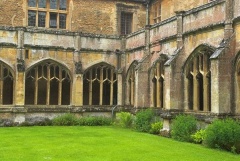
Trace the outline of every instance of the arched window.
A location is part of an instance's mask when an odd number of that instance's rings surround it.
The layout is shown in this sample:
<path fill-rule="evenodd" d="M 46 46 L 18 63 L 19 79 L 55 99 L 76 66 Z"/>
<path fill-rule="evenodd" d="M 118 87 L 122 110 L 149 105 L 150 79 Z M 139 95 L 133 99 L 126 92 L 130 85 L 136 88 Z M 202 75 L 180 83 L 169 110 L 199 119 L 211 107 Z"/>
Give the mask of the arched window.
<path fill-rule="evenodd" d="M 83 104 L 86 105 L 113 105 L 117 104 L 117 76 L 114 68 L 106 64 L 99 64 L 90 68 L 84 73 L 83 80 Z"/>
<path fill-rule="evenodd" d="M 131 62 L 133 63 L 131 64 L 127 73 L 127 81 L 126 79 L 127 83 L 127 104 L 133 106 L 134 106 L 135 94 L 135 67 L 136 67 L 138 63 L 137 61 L 133 61 L 135 62 Z"/>
<path fill-rule="evenodd" d="M 209 59 L 212 52 L 208 50 L 203 50 L 205 51 L 197 51 L 191 56 L 187 62 L 186 69 L 185 68 L 186 73 L 186 77 L 187 99 L 187 105 L 189 110 L 206 111 L 211 111 L 211 78 L 210 65 L 210 61 Z"/>
<path fill-rule="evenodd" d="M 71 79 L 68 71 L 61 66 L 56 63 L 50 61 L 46 61 L 34 67 L 26 73 L 26 79 L 25 84 L 26 82 L 25 91 L 25 104 L 30 105 L 69 105 L 70 103 L 70 97 Z"/>
<path fill-rule="evenodd" d="M 151 69 L 152 75 L 151 74 L 152 86 L 152 105 L 155 107 L 159 107 L 163 108 L 164 104 L 164 62 L 166 61 L 159 61 L 155 63 L 153 68 Z"/>
<path fill-rule="evenodd" d="M 4 63 L 0 62 L 0 105 L 6 105 L 13 104 L 13 84 L 14 80 L 13 75 L 9 68 L 10 67 L 7 67 Z"/>
<path fill-rule="evenodd" d="M 236 93 L 236 106 L 235 113 L 239 114 L 240 112 L 240 58 L 238 58 L 237 61 L 236 70 L 236 74 L 235 72 L 236 76 L 236 86 L 237 84 Z"/>

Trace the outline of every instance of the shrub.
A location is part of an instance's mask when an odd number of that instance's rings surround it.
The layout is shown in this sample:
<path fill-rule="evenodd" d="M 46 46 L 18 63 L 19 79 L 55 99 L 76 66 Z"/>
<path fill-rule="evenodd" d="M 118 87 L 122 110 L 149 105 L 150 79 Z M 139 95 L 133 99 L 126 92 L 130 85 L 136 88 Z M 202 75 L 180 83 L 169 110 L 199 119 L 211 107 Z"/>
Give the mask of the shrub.
<path fill-rule="evenodd" d="M 150 133 L 153 134 L 159 134 L 161 129 L 163 128 L 163 122 L 154 122 L 156 123 L 152 123 L 151 126 Z"/>
<path fill-rule="evenodd" d="M 188 115 L 179 115 L 173 120 L 171 134 L 172 138 L 173 138 L 180 141 L 192 142 L 193 141 L 191 135 L 195 133 L 197 129 L 197 121 L 194 116 Z"/>
<path fill-rule="evenodd" d="M 108 126 L 112 124 L 112 119 L 110 118 L 104 117 L 91 116 L 87 117 L 83 117 L 78 120 L 78 125 L 83 126 Z"/>
<path fill-rule="evenodd" d="M 211 124 L 207 127 L 206 132 L 206 136 L 204 140 L 204 143 L 208 146 L 214 148 L 219 148 L 234 152 L 240 153 L 240 125 L 238 121 L 234 121 L 233 119 L 226 119 L 224 120 L 216 120 Z"/>
<path fill-rule="evenodd" d="M 133 117 L 131 113 L 127 112 L 120 112 L 122 113 L 117 113 L 116 122 L 116 124 L 122 127 L 127 128 L 132 127 L 133 121 Z"/>
<path fill-rule="evenodd" d="M 60 116 L 56 117 L 52 120 L 52 124 L 58 126 L 71 126 L 76 125 L 78 124 L 78 120 L 77 117 L 71 114 L 67 113 L 68 114 L 64 114 Z"/>
<path fill-rule="evenodd" d="M 151 123 L 153 122 L 155 115 L 153 110 L 152 109 L 148 109 L 146 110 L 142 110 L 138 112 L 137 112 L 136 116 L 135 125 L 136 130 L 142 132 L 149 132 L 151 128 Z"/>
<path fill-rule="evenodd" d="M 205 130 L 201 129 L 199 130 L 194 134 L 190 136 L 192 137 L 192 138 L 195 143 L 201 144 L 203 141 L 205 137 Z"/>

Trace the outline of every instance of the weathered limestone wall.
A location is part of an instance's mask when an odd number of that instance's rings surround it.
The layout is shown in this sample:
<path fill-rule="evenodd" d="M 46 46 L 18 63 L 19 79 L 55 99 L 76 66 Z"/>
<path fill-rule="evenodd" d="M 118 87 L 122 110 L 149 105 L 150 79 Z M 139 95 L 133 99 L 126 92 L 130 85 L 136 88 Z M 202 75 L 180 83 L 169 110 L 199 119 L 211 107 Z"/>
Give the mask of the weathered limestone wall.
<path fill-rule="evenodd" d="M 13 47 L 1 46 L 0 47 L 0 60 L 4 62 L 14 71 L 16 70 L 16 61 L 17 49 Z"/>
<path fill-rule="evenodd" d="M 212 8 L 213 5 L 204 5 L 207 7 L 202 7 L 197 10 L 198 9 L 193 9 L 186 12 L 183 18 L 183 32 L 188 32 L 193 31 L 200 28 L 211 26 L 218 24 L 223 23 L 225 19 L 225 15 L 223 14 L 225 10 L 225 3 L 219 3 L 218 5 L 214 5 Z"/>
<path fill-rule="evenodd" d="M 132 6 L 137 7 L 137 11 L 134 16 L 135 18 L 133 22 L 134 27 L 133 28 L 135 32 L 138 29 L 143 28 L 145 25 L 145 21 L 146 17 L 145 12 L 145 7 L 141 4 L 132 2 L 128 0 L 128 1 L 115 0 L 111 1 L 107 0 L 97 0 L 99 1 L 93 0 L 73 0 L 73 8 L 72 12 L 74 13 L 71 19 L 71 27 L 72 25 L 71 31 L 80 31 L 88 33 L 106 34 L 111 35 L 118 34 L 118 27 L 117 20 L 118 22 L 117 9 L 117 4 L 123 4 L 127 6 Z"/>
<path fill-rule="evenodd" d="M 26 1 L 24 0 L 17 0 L 19 1 L 13 0 L 1 0 L 0 3 L 0 25 L 7 26 L 24 26 L 26 17 L 24 9 L 26 5 Z"/>
<path fill-rule="evenodd" d="M 67 25 L 67 30 L 72 31 L 78 31 L 88 33 L 102 34 L 113 35 L 119 34 L 118 21 L 119 17 L 117 11 L 117 4 L 121 4 L 132 7 L 137 8 L 133 14 L 134 15 L 133 22 L 133 32 L 145 26 L 146 15 L 145 12 L 145 7 L 143 4 L 130 1 L 116 0 L 108 1 L 110 0 L 69 0 L 68 6 Z M 7 26 L 22 26 L 27 27 L 27 9 L 28 7 L 27 0 L 0 0 L 0 25 Z"/>
<path fill-rule="evenodd" d="M 74 48 L 74 37 L 72 36 L 60 34 L 49 34 L 41 33 L 33 32 L 35 33 L 27 32 L 24 35 L 24 45 L 35 46 L 60 46 L 66 49 L 69 48 Z"/>
<path fill-rule="evenodd" d="M 190 0 L 186 1 L 180 0 L 162 0 L 161 3 L 161 10 L 162 8 L 161 15 L 161 20 L 165 20 L 170 18 L 171 17 L 175 16 L 175 12 L 178 11 L 186 11 L 191 9 L 194 8 L 198 7 L 205 4 L 209 3 L 209 0 Z M 153 19 L 152 21 L 153 17 L 152 15 L 153 13 L 154 12 L 150 11 L 151 16 L 150 17 L 150 23 L 153 24 L 154 24 Z"/>
<path fill-rule="evenodd" d="M 234 0 L 234 17 L 236 18 L 240 16 L 240 9 L 239 11 L 240 5 L 240 1 L 238 0 Z"/>
<path fill-rule="evenodd" d="M 195 48 L 202 44 L 207 44 L 211 46 L 217 47 L 223 39 L 224 35 L 224 29 L 222 28 L 218 28 L 210 30 L 206 30 L 203 32 L 197 32 L 194 34 L 189 35 L 184 38 L 184 44 L 188 44 L 184 46 L 185 48 L 186 57 L 190 55 Z"/>
<path fill-rule="evenodd" d="M 240 22 L 237 22 L 234 28 L 235 29 L 236 39 L 236 49 L 235 54 L 237 54 L 240 50 Z"/>
<path fill-rule="evenodd" d="M 190 9 L 198 7 L 207 3 L 209 3 L 209 0 L 190 0 L 186 1 L 178 0 L 174 0 L 174 4 L 173 2 L 174 7 L 174 11 L 183 11 L 190 10 Z"/>
<path fill-rule="evenodd" d="M 177 22 L 175 17 L 174 17 L 170 19 L 162 22 L 159 24 L 153 26 L 150 31 L 150 42 L 152 43 L 169 37 L 176 36 L 177 32 Z"/>
<path fill-rule="evenodd" d="M 145 38 L 145 32 L 143 29 L 142 31 L 137 33 L 138 34 L 130 35 L 130 36 L 126 38 L 126 48 L 129 50 L 136 48 L 144 47 L 146 45 Z"/>
<path fill-rule="evenodd" d="M 0 30 L 0 43 L 4 43 L 15 44 L 16 46 L 18 38 L 17 31 L 8 31 Z"/>
<path fill-rule="evenodd" d="M 119 38 L 117 37 L 112 37 L 103 38 L 99 36 L 100 37 L 94 37 L 93 35 L 91 36 L 87 36 L 83 35 L 82 37 L 81 35 L 81 49 L 90 50 L 97 50 L 110 51 L 114 51 L 116 49 L 120 49 L 121 47 L 121 42 Z"/>

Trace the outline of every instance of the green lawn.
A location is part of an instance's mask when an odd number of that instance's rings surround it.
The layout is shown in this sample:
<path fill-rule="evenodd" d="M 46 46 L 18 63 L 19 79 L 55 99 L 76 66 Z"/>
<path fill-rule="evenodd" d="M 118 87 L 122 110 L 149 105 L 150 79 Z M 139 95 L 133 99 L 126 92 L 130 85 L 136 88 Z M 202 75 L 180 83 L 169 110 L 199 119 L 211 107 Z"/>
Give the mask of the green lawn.
<path fill-rule="evenodd" d="M 231 153 L 206 148 L 202 146 L 193 144 L 179 142 L 169 139 L 144 133 L 140 133 L 125 129 L 110 127 L 82 127 L 78 126 L 74 127 L 53 127 L 22 127 L 0 128 L 0 161 L 15 161 L 19 160 L 24 161 L 40 161 L 44 160 L 67 161 L 71 160 L 88 161 L 134 161 L 240 161 L 240 155 L 235 155 Z"/>

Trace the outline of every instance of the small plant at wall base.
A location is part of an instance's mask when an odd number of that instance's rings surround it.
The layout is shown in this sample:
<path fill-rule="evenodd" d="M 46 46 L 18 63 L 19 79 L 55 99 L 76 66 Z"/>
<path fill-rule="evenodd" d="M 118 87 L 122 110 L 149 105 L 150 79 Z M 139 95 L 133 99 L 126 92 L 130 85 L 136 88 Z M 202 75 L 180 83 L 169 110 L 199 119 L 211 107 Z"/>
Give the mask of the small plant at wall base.
<path fill-rule="evenodd" d="M 89 116 L 87 117 L 83 117 L 78 119 L 78 125 L 83 126 L 108 126 L 112 124 L 112 119 L 110 118 L 105 117 L 101 116 Z"/>
<path fill-rule="evenodd" d="M 240 126 L 239 121 L 236 121 L 232 119 L 226 119 L 224 120 L 216 120 L 211 124 L 208 126 L 205 132 L 206 132 L 204 140 L 204 144 L 212 148 L 219 148 L 234 152 L 235 153 L 240 153 Z"/>
<path fill-rule="evenodd" d="M 159 134 L 161 129 L 163 128 L 163 122 L 159 121 L 159 122 L 152 123 L 151 126 L 150 133 L 153 134 Z"/>
<path fill-rule="evenodd" d="M 117 123 L 115 124 L 125 128 L 129 128 L 132 127 L 133 121 L 134 119 L 132 114 L 128 112 L 119 112 L 121 113 L 117 113 L 116 119 L 115 123 Z"/>
<path fill-rule="evenodd" d="M 203 129 L 199 129 L 201 130 L 198 130 L 195 134 L 191 135 L 191 137 L 195 143 L 200 144 L 202 143 L 205 138 L 205 130 Z"/>
<path fill-rule="evenodd" d="M 151 124 L 154 122 L 155 114 L 153 110 L 151 109 L 145 109 L 147 110 L 142 110 L 138 112 L 137 112 L 136 116 L 135 125 L 136 130 L 142 132 L 149 132 L 151 128 Z"/>
<path fill-rule="evenodd" d="M 178 115 L 173 121 L 171 129 L 171 134 L 172 138 L 181 141 L 192 142 L 193 140 L 191 136 L 192 135 L 197 131 L 197 121 L 194 116 L 188 115 Z"/>
<path fill-rule="evenodd" d="M 53 125 L 58 126 L 71 126 L 76 125 L 78 124 L 78 120 L 77 117 L 69 113 L 65 114 L 64 114 L 60 116 L 56 117 L 52 120 Z"/>

